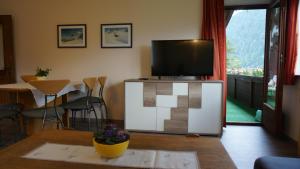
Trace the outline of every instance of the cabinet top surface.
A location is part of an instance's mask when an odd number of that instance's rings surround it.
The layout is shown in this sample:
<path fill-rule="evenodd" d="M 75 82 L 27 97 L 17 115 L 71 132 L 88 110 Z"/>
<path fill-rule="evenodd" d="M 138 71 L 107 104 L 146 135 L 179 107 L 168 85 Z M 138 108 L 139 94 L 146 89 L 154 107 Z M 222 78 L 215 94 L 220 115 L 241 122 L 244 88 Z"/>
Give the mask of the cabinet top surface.
<path fill-rule="evenodd" d="M 153 82 L 158 83 L 158 82 L 161 83 L 175 83 L 173 82 L 178 83 L 200 83 L 198 82 L 203 83 L 223 83 L 223 81 L 221 80 L 182 80 L 178 79 L 174 80 L 165 79 L 161 80 L 155 79 L 128 79 L 123 82 L 144 82 L 155 83 Z"/>

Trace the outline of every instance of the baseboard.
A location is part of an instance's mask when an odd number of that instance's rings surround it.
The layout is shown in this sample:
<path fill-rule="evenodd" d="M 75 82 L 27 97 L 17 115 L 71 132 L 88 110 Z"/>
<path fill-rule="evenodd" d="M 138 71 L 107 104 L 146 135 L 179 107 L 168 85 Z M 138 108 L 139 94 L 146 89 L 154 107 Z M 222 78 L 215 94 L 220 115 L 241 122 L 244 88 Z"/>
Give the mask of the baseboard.
<path fill-rule="evenodd" d="M 118 128 L 124 129 L 124 120 L 107 119 L 106 119 L 103 119 L 103 121 L 107 124 L 113 124 L 117 125 Z M 82 118 L 78 117 L 74 118 L 76 119 L 76 123 L 77 122 L 83 121 Z M 96 121 L 96 119 L 94 118 L 89 119 L 91 120 L 91 123 L 95 123 Z M 71 117 L 70 120 L 69 118 L 70 122 L 72 121 Z M 88 119 L 85 120 L 88 121 Z M 101 120 L 100 118 L 99 120 Z"/>
<path fill-rule="evenodd" d="M 262 126 L 262 123 L 258 123 L 257 121 L 257 123 L 253 122 L 255 123 L 247 122 L 226 122 L 227 125 L 233 125 L 248 126 Z"/>

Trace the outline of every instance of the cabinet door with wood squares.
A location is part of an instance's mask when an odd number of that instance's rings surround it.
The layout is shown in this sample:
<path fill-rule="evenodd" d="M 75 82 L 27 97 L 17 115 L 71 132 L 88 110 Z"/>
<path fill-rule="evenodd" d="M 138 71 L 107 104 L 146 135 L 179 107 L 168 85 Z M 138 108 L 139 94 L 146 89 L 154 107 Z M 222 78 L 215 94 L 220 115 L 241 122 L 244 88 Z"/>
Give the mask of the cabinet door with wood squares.
<path fill-rule="evenodd" d="M 215 135 L 219 135 L 221 132 L 222 121 L 221 123 L 222 99 L 222 82 L 218 81 L 216 82 L 194 81 L 180 82 L 160 81 L 125 81 L 125 128 L 129 130 L 144 131 L 154 131 L 158 132 L 182 134 L 195 133 Z"/>

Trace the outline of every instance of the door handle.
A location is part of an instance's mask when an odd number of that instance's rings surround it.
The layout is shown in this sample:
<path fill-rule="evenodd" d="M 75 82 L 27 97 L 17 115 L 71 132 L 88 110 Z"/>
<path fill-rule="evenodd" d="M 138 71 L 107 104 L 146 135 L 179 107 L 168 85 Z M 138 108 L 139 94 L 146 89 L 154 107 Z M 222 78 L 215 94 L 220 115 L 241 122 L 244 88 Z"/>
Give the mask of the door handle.
<path fill-rule="evenodd" d="M 279 60 L 280 58 L 280 63 L 283 64 L 284 62 L 283 52 L 282 54 L 281 52 L 280 56 Z"/>

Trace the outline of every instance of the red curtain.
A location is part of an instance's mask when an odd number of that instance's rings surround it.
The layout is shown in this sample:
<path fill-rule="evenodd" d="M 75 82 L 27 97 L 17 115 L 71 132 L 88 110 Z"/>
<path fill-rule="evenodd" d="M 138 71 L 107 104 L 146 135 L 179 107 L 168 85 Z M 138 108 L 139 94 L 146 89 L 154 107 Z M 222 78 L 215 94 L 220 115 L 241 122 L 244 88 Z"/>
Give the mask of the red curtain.
<path fill-rule="evenodd" d="M 220 80 L 224 81 L 224 82 L 223 91 L 224 89 L 223 98 L 223 123 L 225 127 L 226 125 L 226 105 L 227 87 L 226 64 L 226 37 L 225 30 L 224 7 L 224 0 L 203 0 L 203 12 L 202 31 L 201 36 L 202 34 L 202 39 L 210 40 L 214 40 L 214 75 L 208 79 L 215 80 Z"/>
<path fill-rule="evenodd" d="M 295 77 L 295 69 L 297 58 L 297 20 L 298 4 L 299 0 L 289 0 L 288 2 L 287 15 L 287 19 L 286 44 L 285 55 L 286 53 L 285 60 L 285 69 L 284 84 L 288 85 L 292 85 L 294 83 Z"/>

